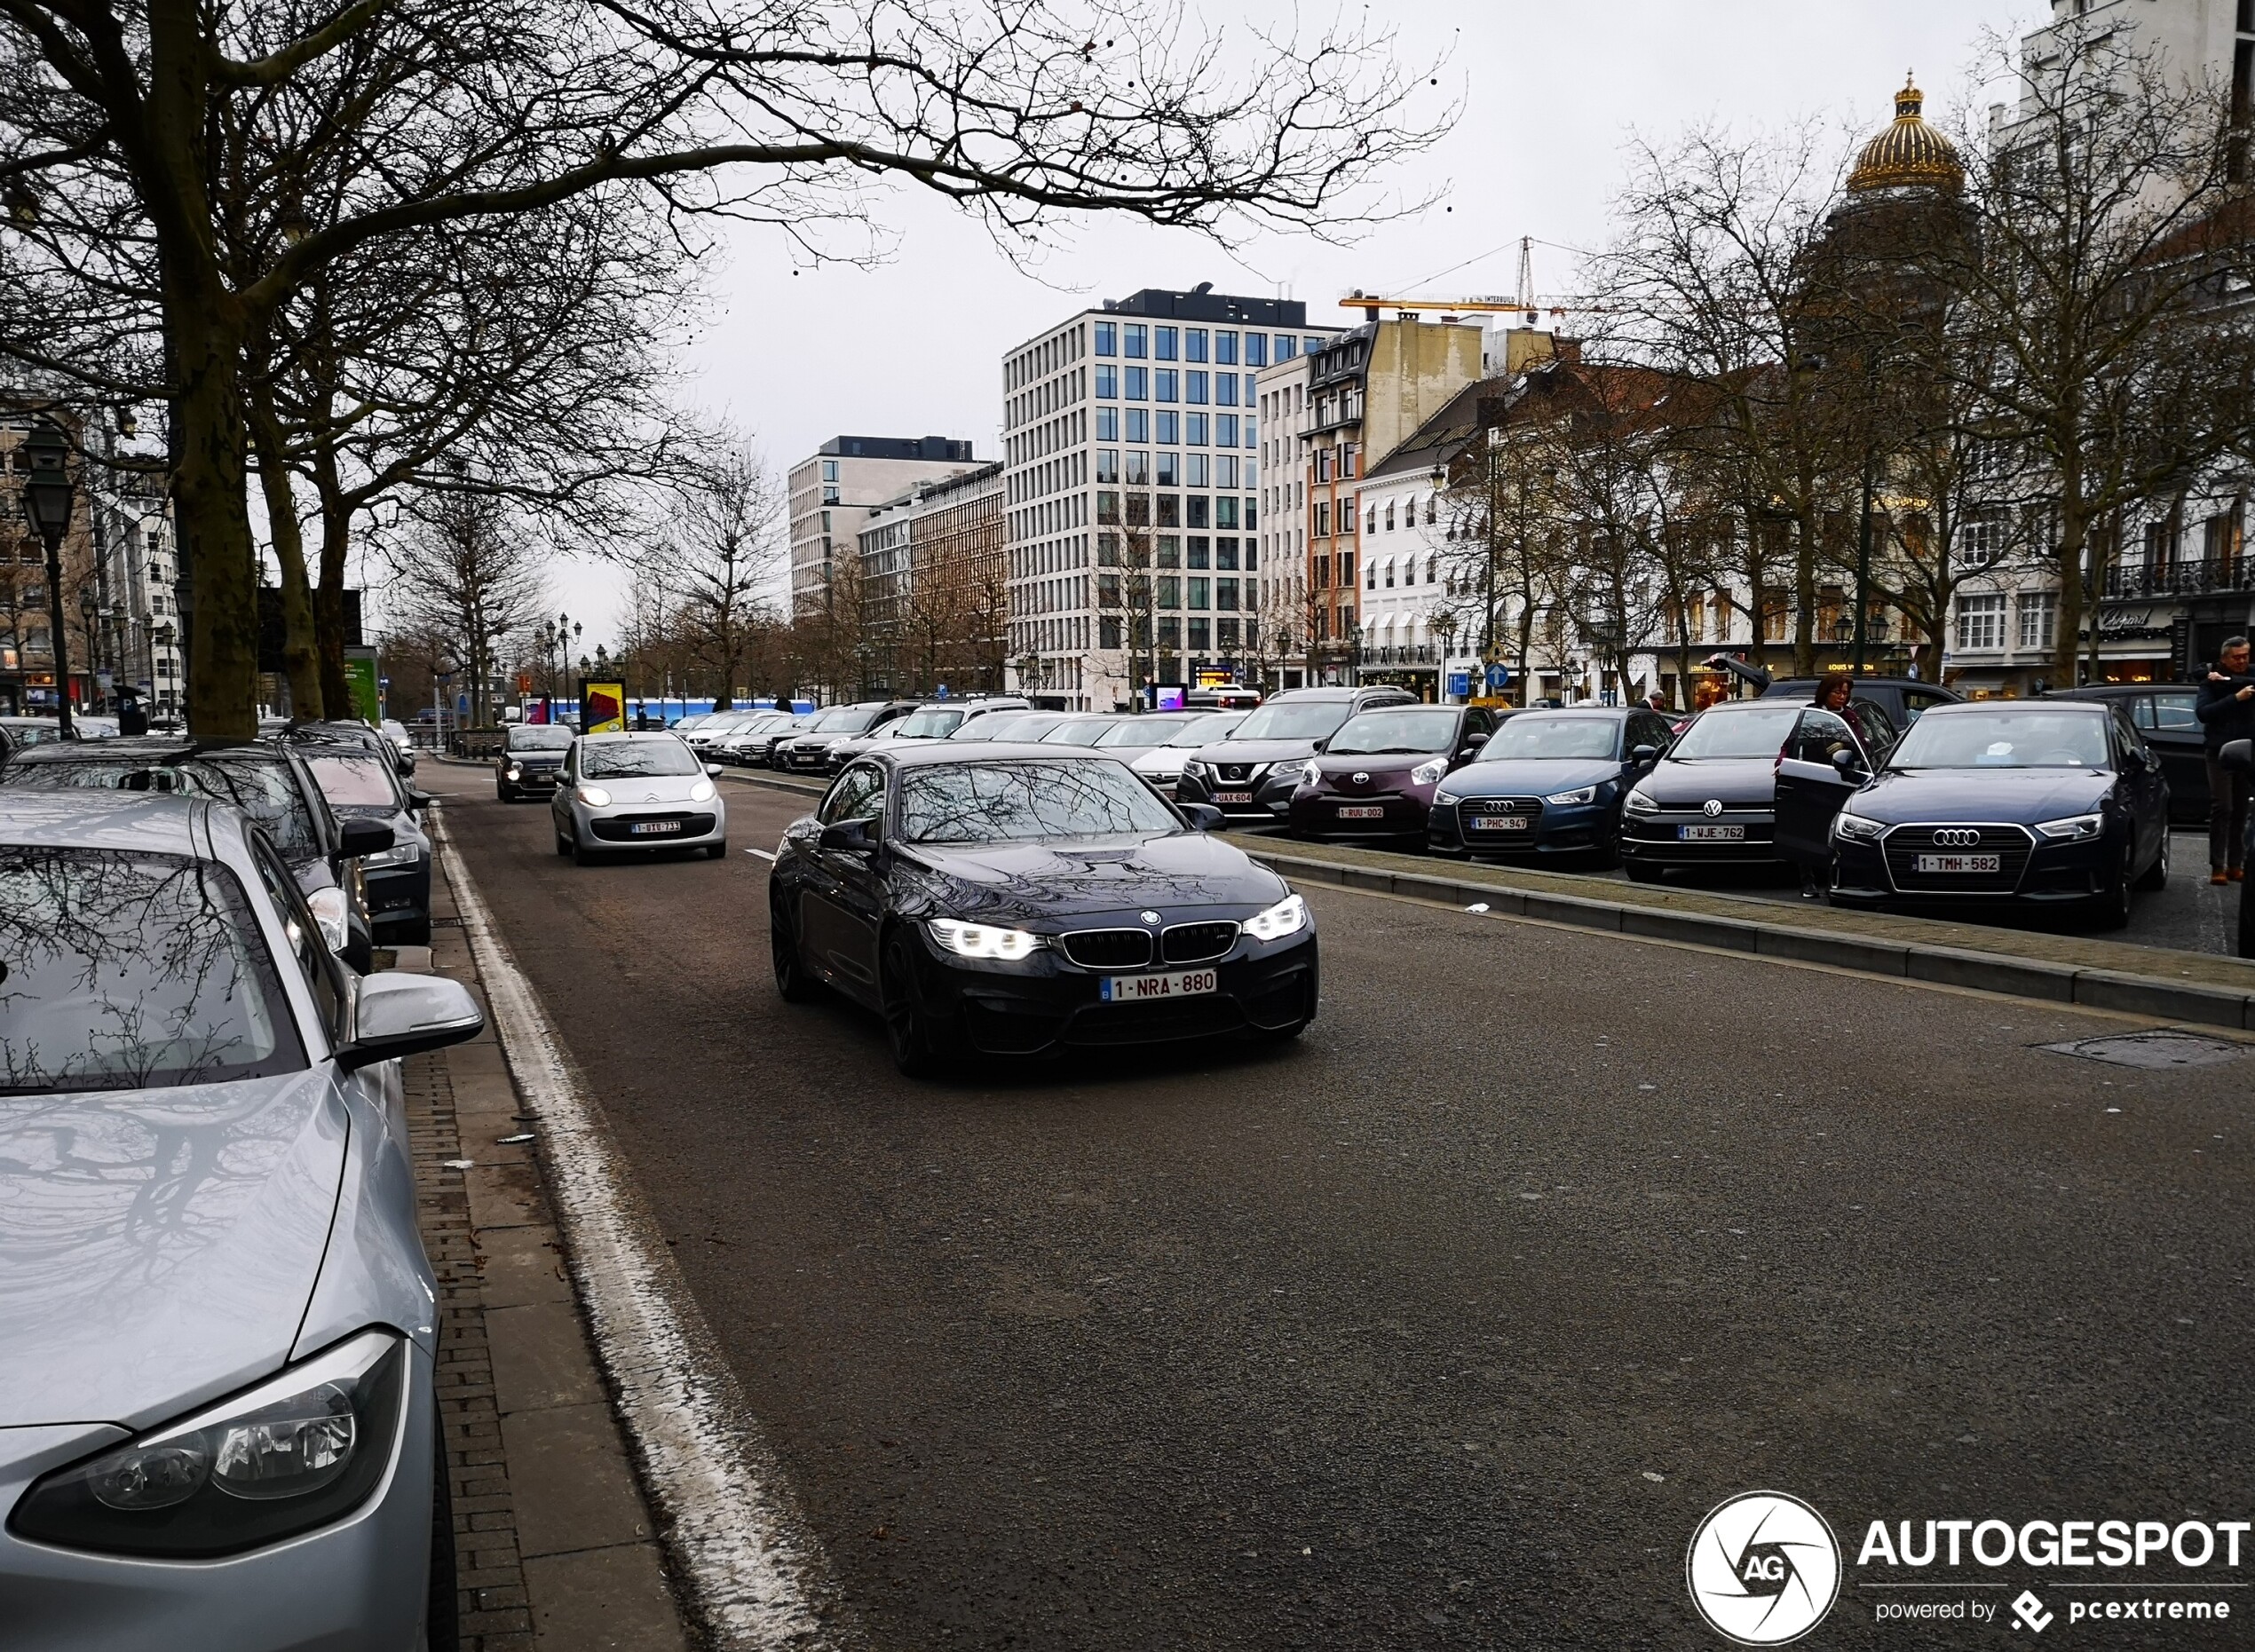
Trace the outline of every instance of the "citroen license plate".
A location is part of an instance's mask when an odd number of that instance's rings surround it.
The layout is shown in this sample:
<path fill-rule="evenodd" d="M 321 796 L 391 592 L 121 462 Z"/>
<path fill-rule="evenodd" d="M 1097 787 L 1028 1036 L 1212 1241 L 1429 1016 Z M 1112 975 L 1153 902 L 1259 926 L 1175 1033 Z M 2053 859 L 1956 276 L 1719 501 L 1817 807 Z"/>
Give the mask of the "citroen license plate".
<path fill-rule="evenodd" d="M 681 823 L 674 820 L 659 820 L 655 821 L 638 821 L 631 823 L 629 830 L 632 834 L 640 835 L 673 834 L 681 832 Z"/>
<path fill-rule="evenodd" d="M 1947 874 L 1996 874 L 2001 873 L 2001 856 L 1995 854 L 1946 855 L 1939 854 L 1926 854 L 1916 857 L 1915 871 L 1919 873 Z"/>
<path fill-rule="evenodd" d="M 1186 972 L 1102 977 L 1100 984 L 1100 997 L 1106 1002 L 1135 1002 L 1213 993 L 1218 992 L 1218 972 L 1211 968 Z"/>
<path fill-rule="evenodd" d="M 1385 811 L 1383 806 L 1371 805 L 1351 805 L 1340 807 L 1336 812 L 1340 819 L 1365 820 L 1379 820 L 1384 818 Z"/>
<path fill-rule="evenodd" d="M 1483 831 L 1527 831 L 1532 824 L 1530 816 L 1472 816 L 1468 822 L 1473 829 Z"/>
<path fill-rule="evenodd" d="M 1253 801 L 1253 794 L 1248 791 L 1220 791 L 1215 794 L 1217 803 L 1225 805 L 1231 804 L 1250 804 Z"/>
<path fill-rule="evenodd" d="M 1741 824 L 1695 824 L 1678 826 L 1679 840 L 1697 842 L 1713 841 L 1744 841 L 1746 828 Z"/>

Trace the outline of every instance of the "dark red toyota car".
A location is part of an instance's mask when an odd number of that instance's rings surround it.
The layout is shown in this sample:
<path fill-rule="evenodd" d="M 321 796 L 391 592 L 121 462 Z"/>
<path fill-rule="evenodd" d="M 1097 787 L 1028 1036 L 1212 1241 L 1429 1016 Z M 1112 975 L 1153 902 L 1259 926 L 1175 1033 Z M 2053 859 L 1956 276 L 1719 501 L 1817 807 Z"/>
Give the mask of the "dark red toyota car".
<path fill-rule="evenodd" d="M 1436 786 L 1446 773 L 1474 757 L 1497 727 L 1497 713 L 1481 707 L 1397 706 L 1364 711 L 1351 718 L 1307 762 L 1289 808 L 1290 830 L 1295 838 L 1341 841 L 1413 837 L 1423 842 Z"/>

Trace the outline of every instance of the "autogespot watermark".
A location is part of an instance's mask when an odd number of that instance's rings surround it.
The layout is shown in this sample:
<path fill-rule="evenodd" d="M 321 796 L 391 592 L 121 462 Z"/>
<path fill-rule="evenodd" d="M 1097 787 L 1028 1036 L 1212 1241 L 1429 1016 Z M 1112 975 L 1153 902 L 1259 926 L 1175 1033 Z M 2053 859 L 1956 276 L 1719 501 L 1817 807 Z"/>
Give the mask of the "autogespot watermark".
<path fill-rule="evenodd" d="M 1868 1522 L 1852 1564 L 1847 1565 L 1829 1523 L 1812 1505 L 1782 1491 L 1753 1491 L 1730 1498 L 1709 1513 L 1695 1531 L 1686 1561 L 1693 1603 L 1710 1627 L 1738 1645 L 1779 1646 L 1811 1632 L 1832 1609 L 1844 1586 L 1856 1592 L 1873 1623 L 1915 1627 L 1963 1623 L 2039 1635 L 2089 1624 L 2222 1624 L 2255 1611 L 2241 1571 L 2243 1548 L 2255 1556 L 2252 1521 L 1950 1518 Z"/>

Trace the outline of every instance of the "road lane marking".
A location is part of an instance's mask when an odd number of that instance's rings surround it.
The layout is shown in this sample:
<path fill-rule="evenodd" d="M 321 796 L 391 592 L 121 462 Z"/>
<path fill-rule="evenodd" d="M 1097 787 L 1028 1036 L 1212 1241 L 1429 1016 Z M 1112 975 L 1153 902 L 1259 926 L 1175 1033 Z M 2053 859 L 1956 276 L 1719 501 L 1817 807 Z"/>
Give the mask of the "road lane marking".
<path fill-rule="evenodd" d="M 774 853 L 756 848 L 746 848 L 744 852 L 749 855 L 756 857 L 773 863 L 777 858 Z"/>
<path fill-rule="evenodd" d="M 525 1099 L 542 1117 L 550 1192 L 558 1206 L 569 1263 L 622 1420 L 634 1439 L 671 1545 L 719 1647 L 732 1652 L 816 1652 L 858 1644 L 859 1635 L 845 1622 L 823 1547 L 806 1523 L 771 1446 L 750 1413 L 676 1268 L 611 1145 L 599 1105 L 497 930 L 442 822 L 434 833 L 506 1057 Z"/>

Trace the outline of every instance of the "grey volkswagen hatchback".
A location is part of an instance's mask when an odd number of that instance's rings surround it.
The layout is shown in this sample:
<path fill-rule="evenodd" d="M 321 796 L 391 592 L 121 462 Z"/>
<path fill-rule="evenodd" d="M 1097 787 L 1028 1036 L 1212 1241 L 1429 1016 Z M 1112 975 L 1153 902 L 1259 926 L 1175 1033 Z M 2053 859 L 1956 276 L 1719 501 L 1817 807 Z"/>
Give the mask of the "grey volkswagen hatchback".
<path fill-rule="evenodd" d="M 260 831 L 232 806 L 189 797 L 73 790 L 12 793 L 0 823 L 0 1640 L 20 1652 L 94 1647 L 260 1650 L 309 1647 L 408 1652 L 446 1624 L 427 1616 L 432 1552 L 450 1541 L 434 1425 L 435 1282 L 418 1237 L 398 1056 L 474 1037 L 483 1024 L 474 1000 L 455 982 L 395 972 L 360 978 L 336 960 L 289 869 Z"/>

